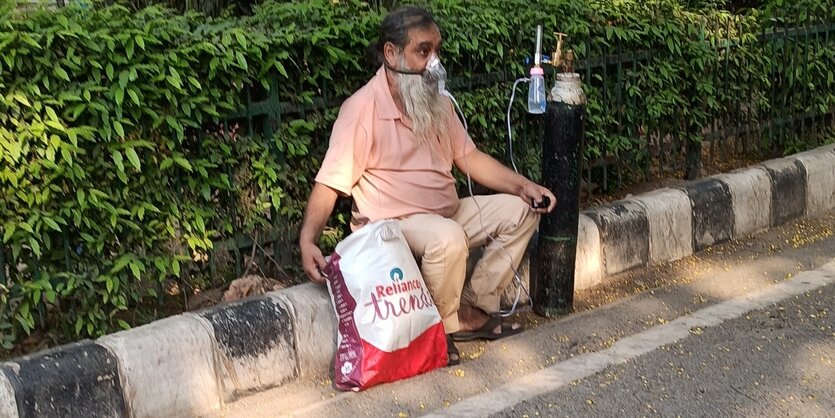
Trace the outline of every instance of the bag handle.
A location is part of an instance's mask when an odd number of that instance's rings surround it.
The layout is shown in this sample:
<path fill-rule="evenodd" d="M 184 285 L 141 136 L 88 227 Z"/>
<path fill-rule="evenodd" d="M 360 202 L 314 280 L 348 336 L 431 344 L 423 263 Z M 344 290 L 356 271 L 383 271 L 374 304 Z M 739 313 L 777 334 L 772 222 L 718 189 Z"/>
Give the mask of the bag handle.
<path fill-rule="evenodd" d="M 395 229 L 390 222 L 384 225 L 381 229 L 379 235 L 380 239 L 385 242 L 393 242 L 399 240 L 400 238 Z"/>

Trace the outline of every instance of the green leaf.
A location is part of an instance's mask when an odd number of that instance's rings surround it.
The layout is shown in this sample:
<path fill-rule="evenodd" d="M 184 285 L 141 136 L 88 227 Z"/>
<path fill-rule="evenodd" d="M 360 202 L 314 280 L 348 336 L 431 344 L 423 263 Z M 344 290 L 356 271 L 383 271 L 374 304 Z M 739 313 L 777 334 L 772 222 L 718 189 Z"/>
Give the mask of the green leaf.
<path fill-rule="evenodd" d="M 172 259 L 172 266 L 171 264 L 173 274 L 176 276 L 179 276 L 180 274 L 180 265 L 178 260 L 174 259 L 173 261 Z"/>
<path fill-rule="evenodd" d="M 123 88 L 117 88 L 114 96 L 116 103 L 121 106 L 123 102 L 124 96 L 124 92 Z"/>
<path fill-rule="evenodd" d="M 47 106 L 45 109 L 46 112 L 48 117 L 52 120 L 55 121 L 59 121 L 59 119 L 55 111 L 55 110 L 50 107 Z"/>
<path fill-rule="evenodd" d="M 30 224 L 27 222 L 20 222 L 17 226 L 21 229 L 32 234 L 34 233 L 34 231 Z"/>
<path fill-rule="evenodd" d="M 237 50 L 235 54 L 237 62 L 240 67 L 246 71 L 248 70 L 248 65 L 246 59 L 242 53 L 242 52 L 238 51 Z"/>
<path fill-rule="evenodd" d="M 189 83 L 197 89 L 201 91 L 202 87 L 197 79 L 191 76 L 189 76 L 188 79 Z"/>
<path fill-rule="evenodd" d="M 61 228 L 59 226 L 54 220 L 50 218 L 44 217 L 43 220 L 46 225 L 52 229 L 58 232 L 61 232 Z"/>
<path fill-rule="evenodd" d="M 128 94 L 131 99 L 137 106 L 141 105 L 139 97 L 137 93 L 132 89 L 128 89 Z"/>
<path fill-rule="evenodd" d="M 127 330 L 131 329 L 131 326 L 125 321 L 121 319 L 119 319 L 118 318 L 117 323 L 123 330 Z"/>
<path fill-rule="evenodd" d="M 130 80 L 130 72 L 126 70 L 123 71 L 119 73 L 119 85 L 122 90 L 126 88 Z"/>
<path fill-rule="evenodd" d="M 31 107 L 31 105 L 27 98 L 24 95 L 20 94 L 16 94 L 12 97 L 20 103 L 28 107 Z"/>
<path fill-rule="evenodd" d="M 16 229 L 16 226 L 14 222 L 10 221 L 7 221 L 3 226 L 4 233 L 3 234 L 3 241 L 4 243 L 8 242 L 14 233 Z"/>
<path fill-rule="evenodd" d="M 178 71 L 173 66 L 169 66 L 168 71 L 169 69 L 169 74 L 176 79 L 176 80 L 181 81 L 181 78 Z"/>
<path fill-rule="evenodd" d="M 125 135 L 124 128 L 120 121 L 113 121 L 113 128 L 115 132 L 119 138 L 123 138 Z"/>
<path fill-rule="evenodd" d="M 275 61 L 274 65 L 277 70 L 283 77 L 287 78 L 289 77 L 284 66 L 281 62 L 277 61 Z"/>
<path fill-rule="evenodd" d="M 191 164 L 185 159 L 181 157 L 176 157 L 175 156 L 174 161 L 183 168 L 190 172 L 193 170 Z"/>
<path fill-rule="evenodd" d="M 126 254 L 119 257 L 110 271 L 110 274 L 117 274 L 122 270 L 129 264 L 130 264 L 134 257 L 132 254 Z"/>
<path fill-rule="evenodd" d="M 123 157 L 120 151 L 118 150 L 113 150 L 111 153 L 114 163 L 117 167 L 117 168 L 120 172 L 124 172 Z"/>
<path fill-rule="evenodd" d="M 132 262 L 129 266 L 133 274 L 136 279 L 140 279 L 140 268 L 138 263 L 134 262 Z"/>
<path fill-rule="evenodd" d="M 137 171 L 141 171 L 140 161 L 138 156 L 134 148 L 130 147 L 125 150 L 125 154 L 126 154 L 130 163 L 135 167 Z"/>
<path fill-rule="evenodd" d="M 145 44 L 144 40 L 140 35 L 136 35 L 134 38 L 134 40 L 139 47 L 144 50 L 145 48 Z"/>
<path fill-rule="evenodd" d="M 166 81 L 173 87 L 177 89 L 181 89 L 182 86 L 180 80 L 177 79 L 172 76 L 168 75 L 170 76 L 166 76 Z"/>
<path fill-rule="evenodd" d="M 128 59 L 132 59 L 134 54 L 134 50 L 135 46 L 134 47 L 134 42 L 128 41 L 125 46 L 126 55 Z"/>
<path fill-rule="evenodd" d="M 240 32 L 236 32 L 235 35 L 237 41 L 245 50 L 247 47 L 247 42 L 245 36 Z"/>
<path fill-rule="evenodd" d="M 37 258 L 40 258 L 41 254 L 41 250 L 39 242 L 33 237 L 30 237 L 28 241 L 32 250 Z"/>
<path fill-rule="evenodd" d="M 60 121 L 52 120 L 48 120 L 44 122 L 45 124 L 46 125 L 52 128 L 62 132 L 66 132 L 66 127 L 63 126 Z"/>
<path fill-rule="evenodd" d="M 53 73 L 58 77 L 64 80 L 69 82 L 70 80 L 68 73 L 62 68 L 61 67 L 56 65 L 53 70 Z"/>
<path fill-rule="evenodd" d="M 202 233 L 205 233 L 205 224 L 203 219 L 198 213 L 195 218 L 195 223 L 198 231 Z"/>

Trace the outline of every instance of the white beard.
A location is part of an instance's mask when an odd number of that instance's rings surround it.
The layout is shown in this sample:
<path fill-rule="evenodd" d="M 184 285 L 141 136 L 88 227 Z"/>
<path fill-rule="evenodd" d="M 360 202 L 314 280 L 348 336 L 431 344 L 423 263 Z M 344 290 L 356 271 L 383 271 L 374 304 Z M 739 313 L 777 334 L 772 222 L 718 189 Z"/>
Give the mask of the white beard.
<path fill-rule="evenodd" d="M 446 100 L 440 95 L 437 83 L 427 84 L 421 75 L 395 74 L 395 80 L 405 112 L 412 122 L 412 130 L 420 148 L 437 139 L 448 148 L 449 144 L 447 132 L 450 114 Z M 406 66 L 405 60 L 401 55 L 398 64 L 402 69 Z"/>

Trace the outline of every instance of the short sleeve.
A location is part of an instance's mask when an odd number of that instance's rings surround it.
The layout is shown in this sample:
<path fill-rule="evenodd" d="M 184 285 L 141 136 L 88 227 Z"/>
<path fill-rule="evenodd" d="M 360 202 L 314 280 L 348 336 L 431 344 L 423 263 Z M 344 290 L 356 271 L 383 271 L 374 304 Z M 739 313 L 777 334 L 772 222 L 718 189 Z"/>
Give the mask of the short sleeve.
<path fill-rule="evenodd" d="M 371 143 L 368 130 L 364 128 L 357 114 L 348 114 L 343 107 L 334 124 L 330 139 L 329 146 L 324 159 L 316 177 L 315 181 L 338 191 L 346 195 L 351 195 L 352 188 L 356 185 L 367 166 Z"/>
<path fill-rule="evenodd" d="M 452 114 L 450 121 L 450 139 L 452 142 L 453 156 L 453 160 L 456 160 L 471 152 L 476 149 L 476 146 L 464 127 L 450 100 L 450 106 Z"/>

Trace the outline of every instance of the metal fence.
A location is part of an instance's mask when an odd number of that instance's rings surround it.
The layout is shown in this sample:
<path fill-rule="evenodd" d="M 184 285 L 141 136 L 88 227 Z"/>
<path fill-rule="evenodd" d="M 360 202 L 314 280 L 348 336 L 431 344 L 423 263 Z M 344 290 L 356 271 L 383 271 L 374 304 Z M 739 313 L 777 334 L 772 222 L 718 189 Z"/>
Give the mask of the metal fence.
<path fill-rule="evenodd" d="M 753 57 L 740 53 L 742 40 L 733 38 L 721 39 L 714 47 L 720 58 L 705 74 L 722 93 L 715 96 L 719 111 L 714 111 L 708 124 L 698 132 L 701 143 L 685 140 L 688 127 L 683 115 L 686 109 L 674 108 L 676 123 L 669 123 L 659 130 L 650 123 L 628 117 L 636 99 L 625 97 L 624 91 L 630 87 L 630 80 L 643 64 L 650 64 L 656 58 L 652 51 L 622 51 L 619 47 L 616 54 L 587 60 L 579 66 L 584 81 L 598 91 L 603 109 L 613 109 L 616 127 L 607 131 L 608 135 L 624 137 L 633 147 L 622 153 L 603 155 L 583 162 L 585 195 L 589 199 L 595 192 L 606 193 L 630 183 L 663 177 L 692 178 L 743 163 L 747 160 L 773 156 L 797 150 L 794 146 L 814 145 L 832 135 L 834 106 L 831 99 L 826 103 L 826 96 L 834 86 L 831 73 L 819 71 L 811 78 L 809 57 L 833 49 L 834 23 L 787 28 L 774 25 L 746 42 L 756 44 L 769 55 L 760 63 L 768 77 L 764 84 L 752 81 L 749 85 L 731 85 L 727 76 L 730 68 L 744 68 Z M 829 53 L 827 68 L 835 68 L 835 56 Z M 792 75 L 805 75 L 802 85 Z M 753 101 L 758 94 L 765 100 Z M 735 33 L 729 26 L 724 33 Z"/>
<path fill-rule="evenodd" d="M 643 67 L 652 65 L 662 54 L 656 51 L 628 51 L 615 44 L 614 54 L 583 59 L 574 68 L 584 79 L 586 90 L 609 112 L 610 124 L 603 129 L 604 135 L 621 139 L 627 144 L 622 151 L 593 156 L 582 162 L 582 184 L 584 197 L 588 203 L 594 196 L 609 193 L 628 184 L 662 178 L 694 178 L 705 172 L 733 166 L 753 155 L 763 158 L 782 152 L 788 142 L 802 138 L 804 143 L 820 141 L 833 126 L 834 106 L 821 107 L 821 86 L 835 85 L 831 79 L 804 79 L 804 85 L 798 85 L 789 74 L 809 74 L 809 56 L 834 47 L 835 23 L 787 28 L 775 25 L 758 34 L 755 39 L 743 40 L 729 36 L 722 38 L 712 46 L 720 58 L 706 73 L 722 91 L 715 94 L 718 108 L 709 124 L 697 133 L 702 142 L 687 141 L 688 126 L 684 108 L 673 109 L 675 122 L 660 124 L 635 118 L 636 97 L 626 93 Z M 323 95 L 306 105 L 280 100 L 275 89 L 259 100 L 252 100 L 253 92 L 247 89 L 246 104 L 241 112 L 229 117 L 248 127 L 246 131 L 261 133 L 269 139 L 281 121 L 311 112 L 337 108 L 341 101 L 327 95 L 327 86 L 322 86 Z M 761 51 L 769 51 L 769 58 L 763 61 L 769 79 L 755 87 L 729 85 L 728 72 L 744 68 L 753 57 L 742 54 L 740 46 L 745 42 L 758 44 Z M 294 231 L 288 230 L 285 221 L 274 216 L 275 231 L 262 236 L 261 248 L 272 248 L 273 259 L 287 261 L 290 253 L 288 246 L 295 243 Z M 513 83 L 513 74 L 491 73 L 449 81 L 454 92 L 466 92 L 501 83 Z M 540 145 L 542 127 L 523 114 L 516 126 L 525 126 L 518 135 L 517 152 L 523 155 Z M 244 258 L 253 245 L 252 237 L 240 237 L 221 243 L 220 247 L 231 250 L 235 258 L 235 274 L 244 271 Z M 761 103 L 748 101 L 757 94 L 767 99 Z M 829 68 L 835 68 L 835 56 L 829 55 Z M 740 33 L 729 25 L 723 33 Z M 596 126 L 588 126 L 587 131 L 594 130 Z"/>

